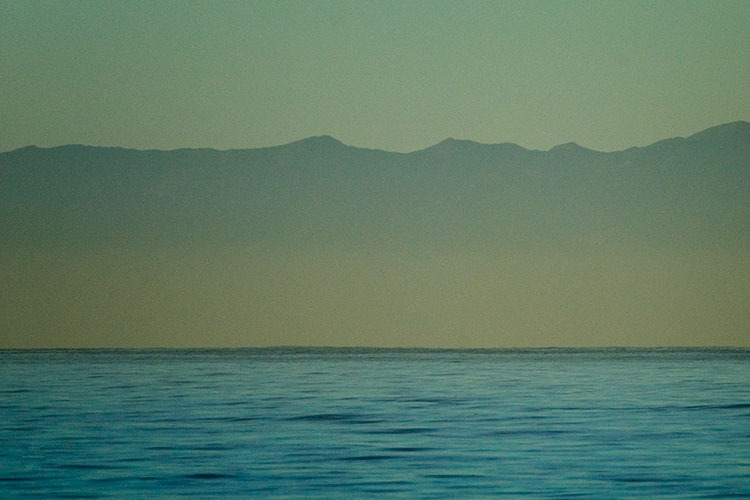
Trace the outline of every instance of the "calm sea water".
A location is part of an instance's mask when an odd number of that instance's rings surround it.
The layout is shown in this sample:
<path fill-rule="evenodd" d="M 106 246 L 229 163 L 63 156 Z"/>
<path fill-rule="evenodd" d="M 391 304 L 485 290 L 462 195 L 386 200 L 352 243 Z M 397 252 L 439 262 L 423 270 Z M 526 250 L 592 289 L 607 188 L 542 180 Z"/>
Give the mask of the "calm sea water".
<path fill-rule="evenodd" d="M 750 350 L 730 349 L 481 350 L 477 351 L 335 349 L 286 349 L 228 350 L 88 350 L 0 351 L 0 498 L 384 498 L 750 498 Z"/>

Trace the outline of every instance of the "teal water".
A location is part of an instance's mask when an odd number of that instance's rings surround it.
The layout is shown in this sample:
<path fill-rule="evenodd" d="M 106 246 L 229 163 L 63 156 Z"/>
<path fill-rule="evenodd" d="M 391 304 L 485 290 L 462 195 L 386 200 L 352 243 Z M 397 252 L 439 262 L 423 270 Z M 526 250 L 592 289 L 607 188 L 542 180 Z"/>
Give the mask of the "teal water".
<path fill-rule="evenodd" d="M 632 349 L 412 350 L 279 348 L 227 350 L 78 350 L 0 351 L 0 498 L 708 498 L 750 498 L 750 349 Z"/>

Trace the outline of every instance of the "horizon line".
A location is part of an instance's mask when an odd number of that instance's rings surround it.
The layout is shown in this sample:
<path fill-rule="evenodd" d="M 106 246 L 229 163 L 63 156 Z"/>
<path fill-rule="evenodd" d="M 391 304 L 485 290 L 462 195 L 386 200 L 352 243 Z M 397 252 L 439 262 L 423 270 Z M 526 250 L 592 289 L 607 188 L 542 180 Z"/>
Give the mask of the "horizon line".
<path fill-rule="evenodd" d="M 651 346 L 645 345 L 639 346 L 607 345 L 595 346 L 528 346 L 498 347 L 437 347 L 415 346 L 330 346 L 298 345 L 273 345 L 271 346 L 245 346 L 241 347 L 219 346 L 212 347 L 206 346 L 190 346 L 174 347 L 162 346 L 140 347 L 136 346 L 126 347 L 0 347 L 0 351 L 196 351 L 200 350 L 207 351 L 272 350 L 294 350 L 305 351 L 338 350 L 401 351 L 510 351 L 514 350 L 535 351 L 548 351 L 557 350 L 561 351 L 588 350 L 727 350 L 750 350 L 750 346 L 728 345 L 710 345 L 700 346 L 678 345 Z"/>

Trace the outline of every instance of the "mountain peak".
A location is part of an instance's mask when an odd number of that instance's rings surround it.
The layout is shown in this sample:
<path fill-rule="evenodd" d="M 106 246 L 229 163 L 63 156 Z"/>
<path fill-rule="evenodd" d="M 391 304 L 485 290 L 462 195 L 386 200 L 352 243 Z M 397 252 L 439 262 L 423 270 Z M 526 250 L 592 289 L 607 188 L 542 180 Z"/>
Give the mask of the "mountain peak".
<path fill-rule="evenodd" d="M 549 152 L 562 153 L 568 154 L 583 153 L 590 153 L 595 151 L 581 146 L 574 142 L 567 142 L 569 143 L 560 144 L 553 147 L 549 149 Z"/>
<path fill-rule="evenodd" d="M 321 135 L 317 136 L 313 136 L 308 139 L 313 140 L 319 143 L 339 144 L 339 145 L 343 144 L 342 142 L 335 138 L 329 135 Z"/>
<path fill-rule="evenodd" d="M 344 146 L 342 142 L 335 138 L 329 135 L 320 135 L 318 136 L 313 136 L 296 141 L 289 144 L 297 146 L 317 148 L 326 148 Z"/>
<path fill-rule="evenodd" d="M 445 147 L 466 146 L 478 144 L 478 143 L 474 141 L 463 139 L 458 139 L 450 137 L 445 139 L 439 143 L 434 146 L 437 147 Z"/>

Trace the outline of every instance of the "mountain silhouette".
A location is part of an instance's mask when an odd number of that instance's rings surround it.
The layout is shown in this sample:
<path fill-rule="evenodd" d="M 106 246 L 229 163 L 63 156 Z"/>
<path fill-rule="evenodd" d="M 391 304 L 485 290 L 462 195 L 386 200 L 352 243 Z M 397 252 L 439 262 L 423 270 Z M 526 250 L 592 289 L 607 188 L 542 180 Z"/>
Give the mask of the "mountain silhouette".
<path fill-rule="evenodd" d="M 607 233 L 615 242 L 624 238 L 659 244 L 692 240 L 735 240 L 747 244 L 750 216 L 750 123 L 738 122 L 713 127 L 686 138 L 665 139 L 649 146 L 608 153 L 594 151 L 569 142 L 544 151 L 528 150 L 514 144 L 482 144 L 465 140 L 447 139 L 429 148 L 405 154 L 347 146 L 330 136 L 312 137 L 281 146 L 242 150 L 185 149 L 166 151 L 72 145 L 49 148 L 27 147 L 0 154 L 0 229 L 4 245 L 111 244 L 203 244 L 214 238 L 250 243 L 267 241 L 287 245 L 307 239 L 329 245 L 405 239 L 438 242 L 442 240 L 511 244 L 530 240 L 569 244 L 588 233 Z"/>
<path fill-rule="evenodd" d="M 211 149 L 145 150 L 77 145 L 42 148 L 31 146 L 0 154 L 0 347 L 326 345 L 428 346 L 455 347 L 582 345 L 748 345 L 748 261 L 750 245 L 750 123 L 734 122 L 680 138 L 614 152 L 597 152 L 569 142 L 541 152 L 510 144 L 485 144 L 451 138 L 419 151 L 399 153 L 348 146 L 329 136 L 312 137 L 281 146 L 220 151 Z"/>

